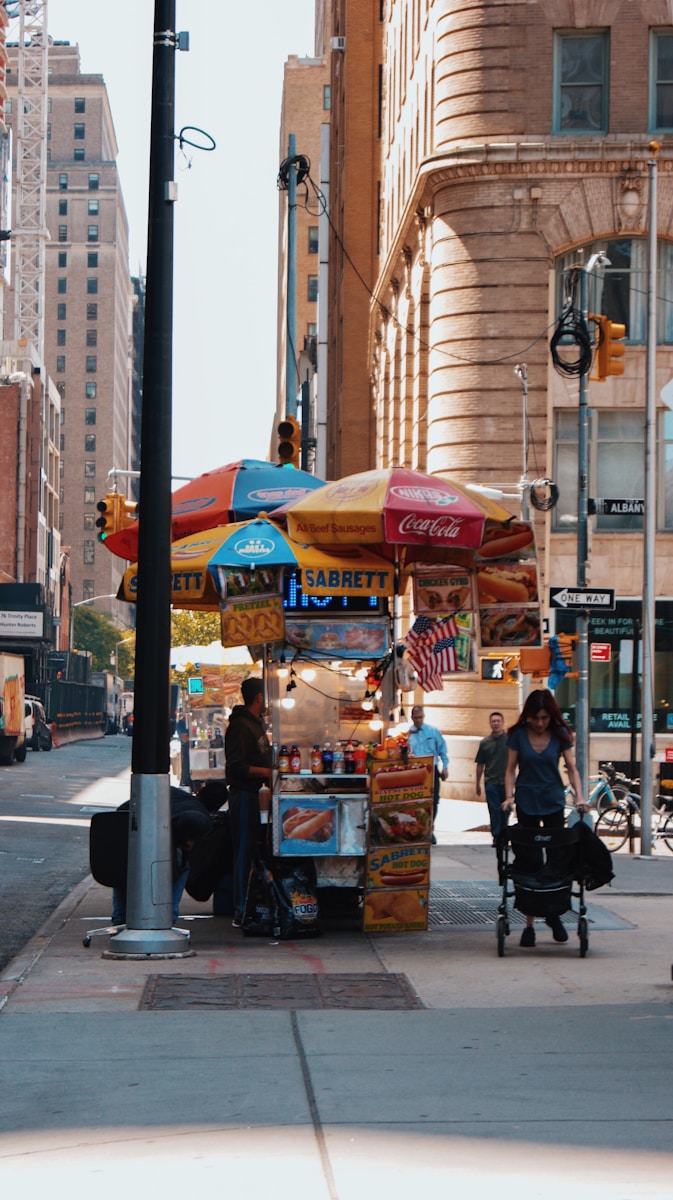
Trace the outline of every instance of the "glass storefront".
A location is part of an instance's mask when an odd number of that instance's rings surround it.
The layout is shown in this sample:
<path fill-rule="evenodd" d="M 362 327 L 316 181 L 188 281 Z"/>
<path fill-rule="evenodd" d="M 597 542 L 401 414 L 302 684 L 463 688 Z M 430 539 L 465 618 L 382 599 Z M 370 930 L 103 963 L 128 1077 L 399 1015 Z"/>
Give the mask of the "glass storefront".
<path fill-rule="evenodd" d="M 590 732 L 595 733 L 632 733 L 640 728 L 641 697 L 640 693 L 642 604 L 638 601 L 617 601 L 615 611 L 591 614 L 589 621 L 589 688 Z M 654 697 L 655 731 L 663 734 L 673 731 L 673 600 L 661 600 L 656 602 L 655 619 Z M 574 725 L 576 694 L 576 679 L 565 679 L 555 691 L 556 698 L 570 723 Z M 576 613 L 557 612 L 555 633 L 576 633 Z"/>

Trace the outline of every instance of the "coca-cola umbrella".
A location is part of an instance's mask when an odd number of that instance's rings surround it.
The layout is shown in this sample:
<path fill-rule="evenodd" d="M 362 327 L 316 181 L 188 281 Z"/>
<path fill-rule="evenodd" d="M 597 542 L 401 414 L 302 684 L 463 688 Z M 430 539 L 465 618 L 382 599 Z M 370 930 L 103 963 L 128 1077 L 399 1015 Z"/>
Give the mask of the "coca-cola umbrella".
<path fill-rule="evenodd" d="M 470 491 L 466 486 L 442 476 L 431 476 L 402 466 L 353 474 L 323 486 L 276 511 L 275 517 L 285 519 L 290 533 L 297 541 L 326 545 L 350 543 L 374 545 L 392 551 L 392 555 L 401 565 L 436 555 L 449 562 L 455 549 L 478 549 L 483 541 L 486 521 L 505 523 L 514 519 L 511 514 L 491 500 Z"/>
<path fill-rule="evenodd" d="M 255 517 L 261 512 L 271 512 L 281 506 L 299 499 L 323 485 L 324 481 L 291 465 L 251 459 L 244 459 L 202 474 L 172 493 L 172 542 L 227 523 Z M 104 545 L 116 555 L 134 562 L 138 555 L 138 521 L 107 537 Z"/>

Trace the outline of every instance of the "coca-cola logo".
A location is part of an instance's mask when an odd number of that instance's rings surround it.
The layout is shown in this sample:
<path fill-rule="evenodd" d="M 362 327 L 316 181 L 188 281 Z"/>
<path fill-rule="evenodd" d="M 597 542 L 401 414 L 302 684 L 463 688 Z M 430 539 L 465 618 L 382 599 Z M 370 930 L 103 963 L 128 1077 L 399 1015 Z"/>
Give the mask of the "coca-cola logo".
<path fill-rule="evenodd" d="M 444 507 L 457 501 L 459 497 L 453 493 L 438 488 L 415 484 L 411 485 L 394 486 L 390 490 L 390 494 L 400 499 L 410 502 Z"/>
<path fill-rule="evenodd" d="M 400 520 L 398 528 L 400 534 L 448 541 L 457 538 L 463 525 L 463 521 L 461 517 L 447 515 L 435 516 L 425 516 L 418 514 L 408 514 Z"/>

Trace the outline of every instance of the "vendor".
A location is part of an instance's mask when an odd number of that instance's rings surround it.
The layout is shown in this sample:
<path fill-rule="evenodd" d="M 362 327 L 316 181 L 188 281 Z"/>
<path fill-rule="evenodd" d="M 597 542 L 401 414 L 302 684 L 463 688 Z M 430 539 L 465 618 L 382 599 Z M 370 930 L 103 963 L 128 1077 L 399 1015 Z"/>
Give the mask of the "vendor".
<path fill-rule="evenodd" d="M 233 889 L 234 911 L 233 925 L 238 928 L 242 923 L 249 872 L 256 846 L 261 836 L 258 792 L 262 784 L 270 785 L 272 776 L 272 753 L 262 715 L 266 707 L 263 681 L 256 677 L 249 677 L 240 685 L 244 704 L 233 707 L 225 737 L 226 782 L 229 788 L 229 807 L 230 825 L 233 847 Z"/>

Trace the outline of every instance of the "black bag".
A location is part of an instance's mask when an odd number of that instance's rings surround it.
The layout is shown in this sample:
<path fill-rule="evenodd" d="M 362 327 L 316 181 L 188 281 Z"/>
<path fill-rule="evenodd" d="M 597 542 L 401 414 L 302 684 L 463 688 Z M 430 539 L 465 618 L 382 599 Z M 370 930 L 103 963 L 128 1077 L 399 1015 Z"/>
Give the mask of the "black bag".
<path fill-rule="evenodd" d="M 276 861 L 273 869 L 274 885 L 276 892 L 280 929 L 280 936 L 282 940 L 311 937 L 320 934 L 319 911 L 315 865 L 312 859 L 297 858 Z"/>
<path fill-rule="evenodd" d="M 571 909 L 573 878 L 559 877 L 558 873 L 545 866 L 533 876 L 517 875 L 513 877 L 515 897 L 514 907 L 524 915 L 548 918 L 560 916 Z"/>
<path fill-rule="evenodd" d="M 280 938 L 280 930 L 277 897 L 271 871 L 261 856 L 257 856 L 254 860 L 249 874 L 244 911 L 241 926 L 244 933 L 248 936 L 256 936 Z"/>
<path fill-rule="evenodd" d="M 94 813 L 91 819 L 89 855 L 91 873 L 96 882 L 106 887 L 115 887 L 125 890 L 127 885 L 127 871 L 129 828 L 129 809 L 123 809 Z"/>
<path fill-rule="evenodd" d="M 587 891 L 593 891 L 609 883 L 614 877 L 612 866 L 612 856 L 605 845 L 587 822 L 581 820 L 576 823 L 575 827 L 579 835 L 578 856 L 578 876 L 582 878 L 583 884 Z"/>
<path fill-rule="evenodd" d="M 207 901 L 214 893 L 221 877 L 232 871 L 233 855 L 228 813 L 218 813 L 213 819 L 213 830 L 197 841 L 189 854 L 189 873 L 185 887 L 188 894 L 197 901 Z"/>

